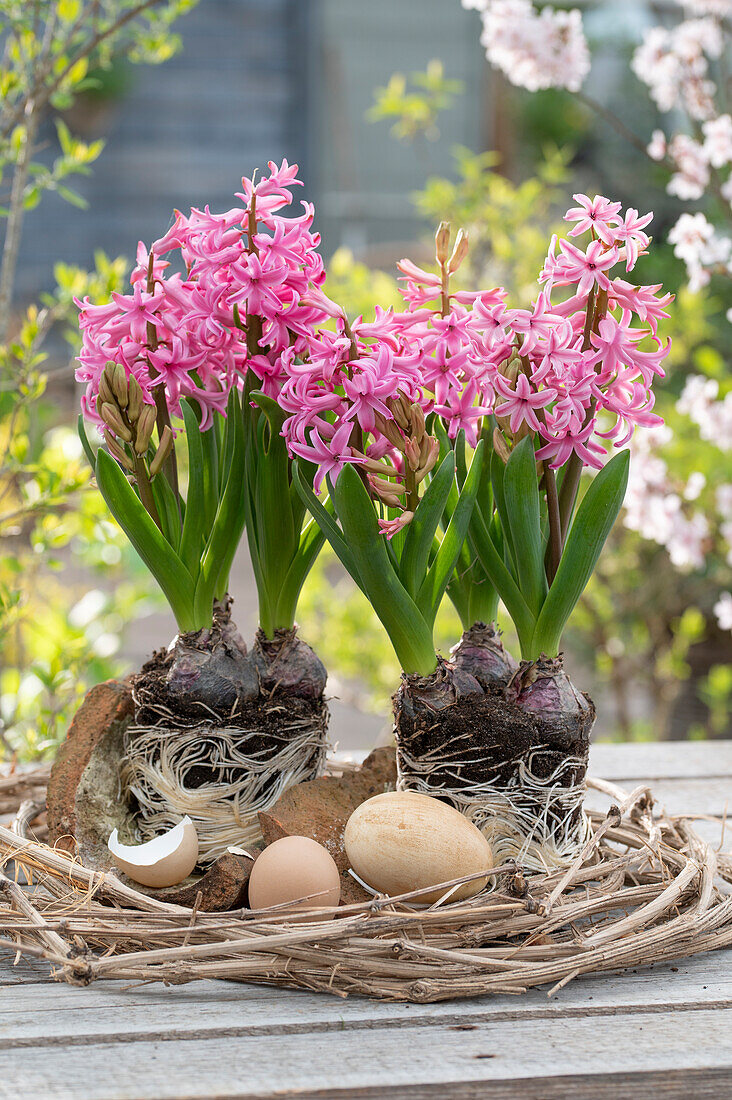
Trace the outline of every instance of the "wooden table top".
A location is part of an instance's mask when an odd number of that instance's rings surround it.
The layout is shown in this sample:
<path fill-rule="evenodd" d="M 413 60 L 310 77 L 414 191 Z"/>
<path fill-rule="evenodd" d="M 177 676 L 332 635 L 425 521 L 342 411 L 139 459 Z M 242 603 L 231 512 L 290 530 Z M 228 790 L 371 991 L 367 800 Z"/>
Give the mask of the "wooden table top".
<path fill-rule="evenodd" d="M 48 966 L 0 956 L 0 1098 L 32 1100 L 198 1100 L 223 1097 L 259 1100 L 296 1096 L 300 1100 L 437 1100 L 586 1098 L 620 1100 L 643 1089 L 647 1098 L 723 1098 L 732 1095 L 732 949 L 626 973 L 574 980 L 550 999 L 542 988 L 524 994 L 427 1005 L 381 1004 L 357 997 L 339 998 L 277 988 L 208 981 L 173 987 L 103 983 L 83 989 L 48 981 Z M 648 780 L 657 798 L 671 813 L 724 815 L 732 792 L 732 741 L 594 746 L 590 771 L 627 788 Z M 719 844 L 720 822 L 701 822 L 698 831 Z M 723 848 L 732 846 L 729 832 Z"/>

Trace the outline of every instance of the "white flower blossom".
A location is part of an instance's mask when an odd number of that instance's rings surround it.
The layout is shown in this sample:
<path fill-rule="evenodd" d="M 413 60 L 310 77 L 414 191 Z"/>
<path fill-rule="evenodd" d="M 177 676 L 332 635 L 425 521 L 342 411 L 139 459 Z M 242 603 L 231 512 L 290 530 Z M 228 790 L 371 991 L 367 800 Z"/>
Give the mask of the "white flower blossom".
<path fill-rule="evenodd" d="M 688 478 L 686 486 L 684 490 L 684 498 L 688 501 L 694 501 L 699 497 L 706 485 L 706 476 L 702 473 L 697 471 L 691 473 Z"/>
<path fill-rule="evenodd" d="M 674 253 L 685 262 L 691 291 L 696 291 L 709 282 L 711 270 L 724 270 L 729 264 L 732 257 L 732 239 L 722 234 L 718 234 L 702 213 L 693 214 L 683 213 L 669 233 L 668 240 L 674 247 Z"/>
<path fill-rule="evenodd" d="M 652 132 L 651 140 L 647 147 L 648 154 L 652 159 L 660 161 L 665 158 L 667 151 L 667 141 L 666 136 L 662 130 L 657 129 Z"/>
<path fill-rule="evenodd" d="M 678 5 L 693 15 L 697 15 L 701 16 L 708 15 L 723 18 L 732 16 L 732 0 L 677 0 Z"/>
<path fill-rule="evenodd" d="M 723 48 L 723 37 L 719 24 L 712 18 L 698 18 L 684 21 L 672 29 L 656 26 L 647 31 L 641 44 L 635 51 L 631 65 L 637 77 L 648 86 L 652 97 L 661 111 L 668 112 L 677 107 L 684 107 L 693 118 L 700 120 L 711 118 L 714 113 L 713 98 L 717 87 L 708 77 L 710 59 L 719 58 Z"/>
<path fill-rule="evenodd" d="M 720 629 L 732 631 L 732 593 L 728 592 L 724 592 L 714 606 L 714 611 Z"/>
<path fill-rule="evenodd" d="M 668 152 L 677 169 L 667 187 L 667 191 L 684 200 L 694 200 L 702 197 L 709 183 L 710 175 L 704 147 L 686 134 L 676 134 L 669 145 Z"/>
<path fill-rule="evenodd" d="M 732 162 L 732 117 L 728 114 L 723 114 L 704 123 L 702 128 L 705 136 L 703 150 L 708 163 L 717 168 L 721 168 Z"/>
<path fill-rule="evenodd" d="M 483 25 L 481 41 L 489 61 L 504 73 L 512 83 L 533 91 L 553 87 L 564 87 L 572 91 L 579 90 L 590 68 L 590 56 L 583 29 L 581 13 L 576 9 L 565 11 L 546 6 L 537 12 L 531 0 L 463 0 L 466 5 L 481 10 Z"/>
<path fill-rule="evenodd" d="M 715 493 L 716 506 L 720 514 L 725 521 L 732 522 L 732 483 L 726 483 L 718 486 Z"/>

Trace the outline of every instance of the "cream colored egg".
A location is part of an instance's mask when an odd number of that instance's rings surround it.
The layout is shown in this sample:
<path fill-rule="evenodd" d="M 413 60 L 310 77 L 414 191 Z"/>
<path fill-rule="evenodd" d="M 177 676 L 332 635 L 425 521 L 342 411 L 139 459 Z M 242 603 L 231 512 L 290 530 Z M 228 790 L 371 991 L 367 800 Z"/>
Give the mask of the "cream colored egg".
<path fill-rule="evenodd" d="M 152 888 L 165 888 L 182 882 L 193 870 L 197 862 L 199 849 L 197 832 L 190 818 L 186 817 L 168 831 L 143 844 L 130 846 L 119 842 L 118 830 L 114 829 L 108 840 L 108 846 L 118 868 L 136 882 Z"/>
<path fill-rule="evenodd" d="M 493 861 L 490 845 L 481 832 L 455 808 L 435 798 L 411 792 L 391 792 L 375 796 L 360 805 L 348 819 L 344 836 L 345 849 L 352 869 L 365 883 L 378 892 L 394 896 L 446 882 L 491 868 Z M 479 892 L 487 884 L 487 876 L 460 885 L 450 896 L 449 901 L 465 899 Z M 419 896 L 415 901 L 432 903 L 448 892 L 443 888 Z"/>
<path fill-rule="evenodd" d="M 286 836 L 272 843 L 256 858 L 249 881 L 249 904 L 251 909 L 264 909 L 272 906 L 287 905 L 287 909 L 282 911 L 283 919 L 289 919 L 290 914 L 297 911 L 337 906 L 340 899 L 340 875 L 336 864 L 327 849 L 311 838 L 299 836 Z M 334 914 L 312 916 L 313 920 L 330 919 Z"/>

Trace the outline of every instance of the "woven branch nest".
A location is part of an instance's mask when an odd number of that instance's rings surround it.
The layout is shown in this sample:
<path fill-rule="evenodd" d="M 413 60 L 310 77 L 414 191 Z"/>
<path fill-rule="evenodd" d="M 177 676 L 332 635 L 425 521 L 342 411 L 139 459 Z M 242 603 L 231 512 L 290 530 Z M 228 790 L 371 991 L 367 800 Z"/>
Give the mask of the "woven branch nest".
<path fill-rule="evenodd" d="M 342 996 L 355 992 L 384 1000 L 426 1002 L 496 993 L 521 993 L 533 986 L 548 985 L 554 992 L 578 976 L 684 957 L 732 944 L 732 854 L 718 854 L 695 832 L 688 818 L 654 815 L 651 789 L 642 785 L 629 794 L 607 783 L 589 779 L 588 785 L 606 794 L 613 803 L 607 814 L 590 813 L 590 836 L 579 858 L 564 872 L 527 876 L 512 862 L 496 869 L 496 888 L 468 900 L 418 908 L 418 893 L 339 907 L 335 919 L 288 923 L 276 909 L 211 914 L 176 906 L 142 895 L 110 874 L 90 871 L 61 852 L 0 827 L 0 868 L 14 861 L 33 885 L 23 889 L 6 874 L 0 875 L 0 948 L 48 960 L 54 978 L 82 986 L 101 978 L 182 983 L 206 977 L 310 989 Z M 20 813 L 21 832 L 30 812 Z"/>

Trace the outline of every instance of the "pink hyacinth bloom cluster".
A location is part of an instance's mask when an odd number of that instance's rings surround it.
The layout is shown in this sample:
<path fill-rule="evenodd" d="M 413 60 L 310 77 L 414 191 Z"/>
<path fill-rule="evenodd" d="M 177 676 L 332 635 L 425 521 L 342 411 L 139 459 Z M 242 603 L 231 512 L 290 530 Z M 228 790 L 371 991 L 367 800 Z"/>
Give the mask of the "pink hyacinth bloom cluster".
<path fill-rule="evenodd" d="M 405 407 L 415 405 L 427 412 L 431 406 L 422 383 L 421 354 L 401 316 L 377 307 L 374 322 L 366 323 L 361 316 L 349 325 L 339 307 L 320 293 L 314 293 L 309 300 L 327 310 L 336 323 L 333 330 L 322 328 L 310 338 L 307 358 L 288 360 L 289 374 L 279 398 L 280 405 L 289 415 L 282 430 L 291 453 L 316 465 L 315 489 L 319 489 L 327 476 L 335 481 L 346 462 L 364 466 L 375 474 L 403 473 L 407 442 L 404 434 L 404 448 L 399 447 L 403 434 L 396 420 L 395 403 Z"/>
<path fill-rule="evenodd" d="M 321 238 L 312 231 L 313 205 L 304 202 L 302 215 L 287 218 L 277 213 L 292 202 L 292 187 L 299 184 L 296 165 L 281 164 L 269 163 L 269 175 L 259 180 L 242 179 L 241 205 L 219 214 L 193 208 L 188 217 L 178 212 L 171 228 L 147 250 L 140 242 L 128 294 L 114 294 L 109 304 L 78 302 L 83 342 L 76 377 L 87 386 L 81 406 L 87 418 L 100 424 L 96 403 L 100 377 L 107 361 L 119 362 L 140 384 L 145 402 L 154 404 L 154 387 L 162 386 L 171 416 L 180 416 L 180 398 L 194 396 L 202 411 L 201 429 L 209 428 L 214 412 L 225 413 L 229 393 L 251 369 L 268 395 L 276 396 L 286 375 L 283 361 L 303 351 L 315 325 L 323 321 L 324 313 L 302 301 L 309 287 L 321 285 L 325 277 L 322 260 L 317 250 Z"/>
<path fill-rule="evenodd" d="M 609 440 L 617 447 L 626 446 L 637 426 L 650 427 L 662 422 L 654 411 L 653 383 L 669 350 L 656 333 L 672 295 L 660 295 L 660 286 L 637 286 L 626 278 L 650 242 L 645 230 L 652 218 L 604 198 L 575 195 L 577 205 L 565 215 L 572 226 L 566 239 L 553 241 L 539 280 L 542 289 L 530 309 L 510 308 L 502 288 L 485 292 L 449 291 L 450 263 L 440 276 L 405 260 L 399 266 L 406 309 L 402 313 L 380 312 L 368 326 L 359 318 L 350 329 L 337 306 L 330 305 L 337 329 L 317 332 L 302 363 L 291 363 L 280 401 L 290 415 L 283 429 L 291 452 L 317 464 L 317 487 L 327 474 L 335 479 L 346 462 L 365 466 L 368 478 L 380 477 L 378 462 L 385 461 L 387 477 L 404 482 L 410 461 L 414 470 L 417 459 L 408 447 L 403 405 L 419 410 L 422 419 L 437 413 L 451 438 L 464 431 L 467 442 L 474 447 L 488 416 L 494 413 L 510 444 L 531 431 L 539 441 L 537 456 L 558 469 L 575 454 L 586 466 L 601 468 Z M 387 499 L 382 476 L 380 498 Z"/>

